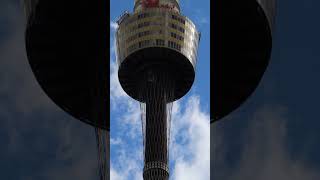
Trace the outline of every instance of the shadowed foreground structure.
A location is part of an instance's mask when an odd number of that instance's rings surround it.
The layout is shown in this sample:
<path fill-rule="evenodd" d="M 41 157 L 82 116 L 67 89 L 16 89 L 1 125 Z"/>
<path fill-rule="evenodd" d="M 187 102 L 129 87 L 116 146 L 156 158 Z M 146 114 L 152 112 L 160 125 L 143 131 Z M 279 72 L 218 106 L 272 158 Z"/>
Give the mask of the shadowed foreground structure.
<path fill-rule="evenodd" d="M 71 0 L 60 2 L 52 0 L 25 0 L 25 9 L 27 20 L 25 35 L 26 48 L 28 60 L 38 82 L 47 95 L 61 108 L 75 118 L 94 126 L 96 130 L 97 139 L 97 143 L 99 154 L 100 173 L 101 179 L 109 179 L 109 119 L 107 115 L 109 110 L 108 106 L 109 102 L 109 70 L 107 40 L 108 30 L 108 16 L 107 1 Z"/>
<path fill-rule="evenodd" d="M 126 12 L 119 18 L 116 41 L 117 45 L 117 59 L 119 66 L 118 76 L 121 86 L 128 95 L 140 102 L 142 117 L 142 122 L 144 149 L 144 167 L 143 178 L 146 180 L 169 180 L 169 143 L 172 102 L 181 98 L 189 91 L 194 81 L 197 52 L 200 35 L 192 21 L 186 17 L 181 15 L 179 3 L 177 0 L 135 0 L 134 13 L 132 14 Z"/>
<path fill-rule="evenodd" d="M 211 133 L 211 166 L 210 164 L 211 179 L 213 179 L 215 154 L 214 153 L 215 144 L 213 134 L 213 130 L 214 122 L 220 120 L 227 115 L 239 107 L 253 92 L 257 86 L 263 75 L 270 59 L 272 44 L 272 32 L 274 21 L 276 0 L 242 0 L 244 1 L 232 0 L 226 1 L 220 0 L 214 4 L 214 13 L 213 28 L 214 26 L 213 35 L 214 38 L 213 43 L 214 50 L 213 55 L 213 69 L 210 70 L 213 76 L 211 87 L 212 87 L 213 99 L 211 107 L 211 123 L 210 127 Z"/>

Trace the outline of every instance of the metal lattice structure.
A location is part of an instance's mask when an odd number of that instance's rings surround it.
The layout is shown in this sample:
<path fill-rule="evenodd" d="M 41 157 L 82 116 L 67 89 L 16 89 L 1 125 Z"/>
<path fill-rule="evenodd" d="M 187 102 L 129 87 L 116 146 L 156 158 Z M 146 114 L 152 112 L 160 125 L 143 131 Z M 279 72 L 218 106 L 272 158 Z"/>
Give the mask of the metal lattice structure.
<path fill-rule="evenodd" d="M 198 45 L 200 38 L 200 34 L 191 20 L 180 14 L 180 8 L 178 0 L 135 0 L 134 13 L 132 14 L 126 12 L 119 18 L 118 22 L 119 26 L 116 33 L 117 53 L 117 61 L 119 65 L 119 70 L 118 74 L 120 83 L 122 87 L 128 95 L 140 102 L 144 150 L 144 161 L 143 178 L 146 180 L 165 180 L 169 179 L 169 153 L 170 131 L 172 103 L 185 95 L 190 89 L 193 83 L 195 75 L 195 69 Z"/>

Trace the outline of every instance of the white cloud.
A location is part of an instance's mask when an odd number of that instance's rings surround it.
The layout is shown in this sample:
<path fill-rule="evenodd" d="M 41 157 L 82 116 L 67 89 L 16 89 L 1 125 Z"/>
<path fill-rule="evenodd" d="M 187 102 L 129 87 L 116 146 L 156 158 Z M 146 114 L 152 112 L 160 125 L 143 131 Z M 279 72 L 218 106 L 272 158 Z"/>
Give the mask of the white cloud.
<path fill-rule="evenodd" d="M 118 29 L 118 24 L 115 22 L 111 21 L 110 24 L 110 26 L 112 31 L 116 31 L 117 27 Z"/>
<path fill-rule="evenodd" d="M 110 138 L 110 144 L 113 145 L 121 145 L 123 143 L 121 139 L 119 138 L 115 138 L 117 139 Z"/>
<path fill-rule="evenodd" d="M 226 180 L 245 180 L 249 179 L 262 180 L 313 180 L 320 179 L 320 175 L 319 171 L 308 164 L 304 161 L 303 156 L 293 157 L 289 155 L 287 143 L 288 138 L 287 135 L 287 121 L 289 120 L 287 117 L 287 109 L 281 106 L 265 106 L 258 109 L 256 113 L 254 114 L 252 122 L 248 128 L 243 132 L 246 138 L 242 139 L 244 146 L 243 146 L 240 160 L 236 165 L 234 169 L 228 169 L 228 174 L 224 175 Z M 224 136 L 220 130 L 218 136 Z M 223 156 L 223 154 L 217 154 L 217 156 Z M 221 159 L 217 162 L 220 163 L 219 161 L 225 159 Z"/>
<path fill-rule="evenodd" d="M 119 82 L 118 75 L 118 65 L 113 61 L 111 61 L 110 66 L 110 94 L 111 104 L 112 108 L 119 106 L 117 105 L 124 101 L 127 97 L 125 96 L 127 96 L 123 89 L 122 88 Z"/>
<path fill-rule="evenodd" d="M 203 180 L 209 180 L 210 176 L 210 133 L 209 118 L 209 114 L 201 110 L 200 101 L 198 96 L 191 96 L 188 100 L 184 107 L 184 111 L 178 111 L 173 114 L 172 123 L 172 143 L 170 147 L 172 153 L 171 158 L 175 162 L 172 175 L 174 180 L 192 180 L 196 179 Z"/>
<path fill-rule="evenodd" d="M 202 111 L 200 104 L 199 97 L 193 96 L 188 99 L 187 104 L 182 104 L 183 108 L 181 108 L 181 103 L 175 103 L 173 107 L 172 128 L 172 142 L 170 146 L 171 160 L 173 163 L 173 171 L 170 175 L 173 180 L 185 180 L 192 179 L 209 180 L 210 162 L 210 140 L 209 117 L 208 113 Z M 142 146 L 141 142 L 138 146 L 133 147 L 134 153 L 130 152 L 128 145 L 129 141 L 138 141 L 141 136 L 141 132 L 140 113 L 138 107 L 133 104 L 138 105 L 138 102 L 130 101 L 127 105 L 121 104 L 131 110 L 127 111 L 118 118 L 124 120 L 120 123 L 125 123 L 128 129 L 126 131 L 137 135 L 128 139 L 128 135 L 123 135 L 119 137 L 123 143 L 122 146 L 113 146 L 120 154 L 116 157 L 110 157 L 115 160 L 111 164 L 111 180 L 118 179 L 122 179 L 127 180 L 132 178 L 135 173 L 135 179 L 142 179 L 142 171 L 143 161 Z M 181 133 L 184 139 L 185 140 L 181 141 Z M 132 157 L 128 154 L 132 153 Z M 132 122 L 137 121 L 136 124 Z M 128 130 L 132 128 L 131 132 Z"/>
<path fill-rule="evenodd" d="M 112 167 L 110 170 L 110 180 L 125 180 L 125 177 L 122 175 L 119 174 L 122 172 L 119 172 L 115 171 Z"/>
<path fill-rule="evenodd" d="M 110 23 L 110 27 L 111 27 L 113 31 L 111 34 L 110 39 L 112 43 L 110 49 L 110 94 L 111 104 L 110 102 L 111 107 L 113 110 L 118 108 L 120 104 L 125 104 L 126 100 L 127 102 L 128 97 L 124 90 L 122 88 L 119 82 L 118 75 L 118 65 L 116 61 L 116 44 L 115 35 L 114 31 L 115 31 L 117 27 L 117 23 L 116 23 L 112 21 Z"/>
<path fill-rule="evenodd" d="M 116 146 L 116 154 L 112 157 L 111 158 L 111 163 L 110 176 L 111 180 L 142 180 L 142 155 L 141 151 L 142 151 L 141 147 L 129 147 L 128 144 L 124 144 L 128 142 L 124 140 L 126 142 Z M 112 143 L 111 146 L 113 146 Z"/>

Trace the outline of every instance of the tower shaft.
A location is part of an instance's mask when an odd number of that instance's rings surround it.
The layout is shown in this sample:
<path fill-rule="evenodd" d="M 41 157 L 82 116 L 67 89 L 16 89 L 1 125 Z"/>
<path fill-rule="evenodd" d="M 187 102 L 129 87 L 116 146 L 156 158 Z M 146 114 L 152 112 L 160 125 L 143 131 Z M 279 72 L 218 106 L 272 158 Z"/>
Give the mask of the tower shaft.
<path fill-rule="evenodd" d="M 143 174 L 144 180 L 154 180 L 156 176 L 162 180 L 167 180 L 169 175 L 168 168 L 168 160 L 167 153 L 168 149 L 167 144 L 167 122 L 166 117 L 167 119 L 166 108 L 166 102 L 164 101 L 164 97 L 162 97 L 158 94 L 154 94 L 156 95 L 147 99 L 146 106 L 146 121 L 145 154 L 145 159 L 144 172 Z M 157 90 L 153 87 L 150 87 L 150 90 Z"/>
<path fill-rule="evenodd" d="M 172 96 L 173 86 L 172 80 L 170 80 L 169 73 L 163 70 L 157 70 L 153 67 L 152 70 L 145 74 L 145 79 L 142 80 L 143 87 L 147 87 L 142 92 L 145 100 L 146 110 L 146 115 L 144 140 L 145 144 L 145 157 L 144 172 L 143 174 L 144 180 L 168 180 L 169 176 L 168 159 L 168 144 L 169 138 L 168 129 L 170 126 L 168 119 L 171 116 L 167 112 L 168 97 Z"/>

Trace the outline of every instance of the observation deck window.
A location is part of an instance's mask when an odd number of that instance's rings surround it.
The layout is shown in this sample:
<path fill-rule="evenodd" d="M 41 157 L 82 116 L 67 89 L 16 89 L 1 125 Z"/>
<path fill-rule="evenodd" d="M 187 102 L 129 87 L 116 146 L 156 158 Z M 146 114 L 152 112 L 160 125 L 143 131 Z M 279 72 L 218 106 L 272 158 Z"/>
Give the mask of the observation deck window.
<path fill-rule="evenodd" d="M 139 48 L 142 48 L 147 46 L 150 45 L 150 40 L 143 40 L 145 41 L 140 41 L 139 44 Z"/>
<path fill-rule="evenodd" d="M 179 51 L 181 51 L 181 45 L 178 44 L 172 41 L 168 41 L 168 47 L 176 49 Z"/>
<path fill-rule="evenodd" d="M 145 27 L 150 25 L 150 22 L 144 22 L 139 24 L 138 23 L 138 28 L 140 28 Z"/>
<path fill-rule="evenodd" d="M 171 32 L 171 37 L 175 38 L 182 41 L 185 39 L 183 37 L 175 33 Z"/>
<path fill-rule="evenodd" d="M 138 19 L 140 19 L 148 17 L 150 15 L 147 13 L 143 13 L 138 15 Z"/>
<path fill-rule="evenodd" d="M 164 46 L 165 43 L 164 40 L 160 39 L 156 39 L 156 45 L 160 46 Z"/>
<path fill-rule="evenodd" d="M 151 34 L 151 31 L 142 31 L 144 32 L 139 32 L 138 35 L 138 37 L 141 37 L 146 36 Z"/>
<path fill-rule="evenodd" d="M 172 15 L 172 19 L 173 19 L 182 23 L 183 24 L 185 24 L 185 20 L 184 19 L 179 17 L 175 15 Z"/>
<path fill-rule="evenodd" d="M 128 48 L 128 51 L 129 53 L 135 50 L 136 48 L 137 50 L 138 44 L 136 43 L 132 45 Z"/>
<path fill-rule="evenodd" d="M 185 29 L 173 23 L 172 24 L 171 22 L 170 27 L 179 31 L 183 33 L 185 32 Z"/>

